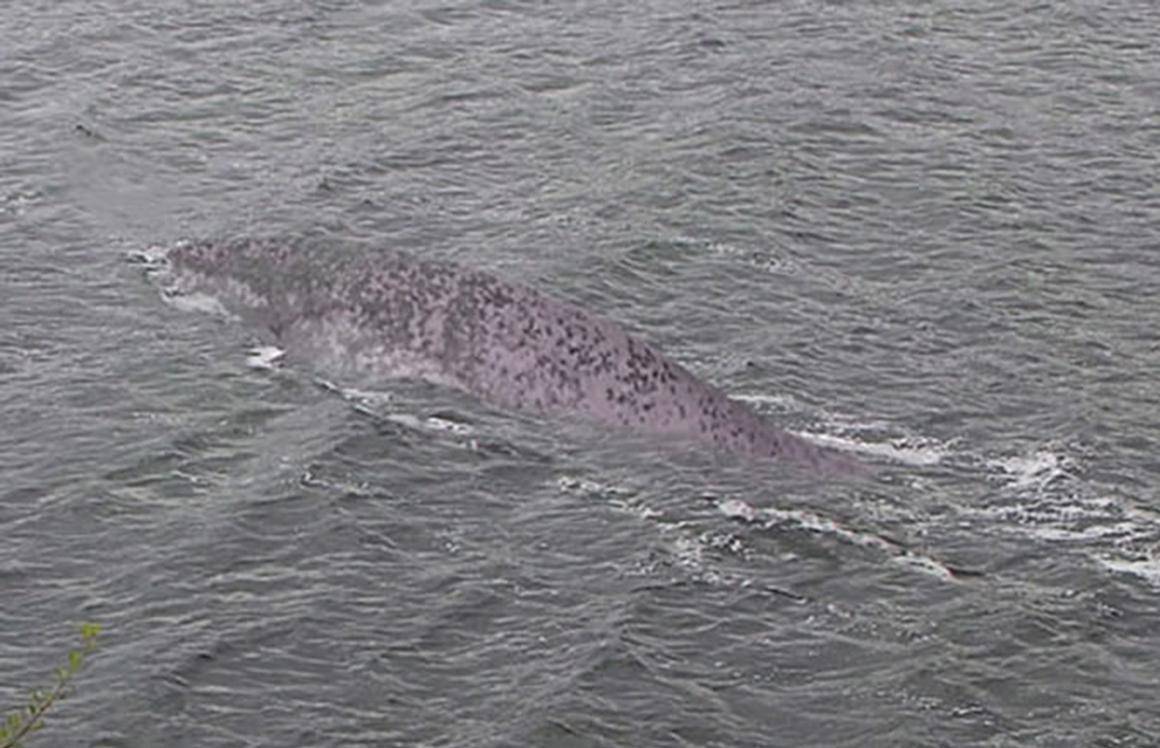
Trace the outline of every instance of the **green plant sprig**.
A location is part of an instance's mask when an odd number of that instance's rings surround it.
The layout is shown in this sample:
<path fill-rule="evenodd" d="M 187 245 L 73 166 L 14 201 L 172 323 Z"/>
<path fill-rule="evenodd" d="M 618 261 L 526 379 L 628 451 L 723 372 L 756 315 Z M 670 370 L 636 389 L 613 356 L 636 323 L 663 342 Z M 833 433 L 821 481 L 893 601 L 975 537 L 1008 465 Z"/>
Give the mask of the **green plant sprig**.
<path fill-rule="evenodd" d="M 32 691 L 28 702 L 22 709 L 9 713 L 0 727 L 0 748 L 20 748 L 22 740 L 32 733 L 42 728 L 47 711 L 57 702 L 62 700 L 68 696 L 71 682 L 85 664 L 86 659 L 96 648 L 96 641 L 102 627 L 94 623 L 86 623 L 81 626 L 81 647 L 69 651 L 67 665 L 56 670 L 57 682 L 50 690 L 36 689 Z"/>

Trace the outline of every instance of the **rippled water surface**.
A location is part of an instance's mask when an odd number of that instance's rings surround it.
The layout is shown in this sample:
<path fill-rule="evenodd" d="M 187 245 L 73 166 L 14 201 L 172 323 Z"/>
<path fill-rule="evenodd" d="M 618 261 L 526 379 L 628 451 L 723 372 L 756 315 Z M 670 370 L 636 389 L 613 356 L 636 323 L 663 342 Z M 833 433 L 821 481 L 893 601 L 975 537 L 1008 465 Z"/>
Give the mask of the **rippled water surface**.
<path fill-rule="evenodd" d="M 48 683 L 83 620 L 104 625 L 99 650 L 31 746 L 1150 746 L 1160 744 L 1160 384 L 1160 10 L 1149 0 L 1110 2 L 459 3 L 397 2 L 15 2 L 0 13 L 0 705 L 19 706 L 29 687 Z M 185 239 L 253 235 L 397 250 L 481 268 L 609 316 L 788 429 L 873 463 L 872 478 L 833 482 L 781 464 L 755 464 L 572 420 L 506 412 L 430 383 L 320 381 L 308 366 L 263 364 L 246 325 L 165 299 L 130 254 Z"/>

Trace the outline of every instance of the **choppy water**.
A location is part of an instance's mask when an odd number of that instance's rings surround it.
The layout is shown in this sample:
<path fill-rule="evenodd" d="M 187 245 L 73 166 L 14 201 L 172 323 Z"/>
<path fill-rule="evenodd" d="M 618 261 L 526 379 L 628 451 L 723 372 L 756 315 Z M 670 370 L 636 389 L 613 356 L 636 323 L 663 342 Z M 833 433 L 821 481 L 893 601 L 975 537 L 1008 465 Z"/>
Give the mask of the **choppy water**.
<path fill-rule="evenodd" d="M 1160 459 L 1160 188 L 1160 12 L 1153 3 L 972 3 L 564 4 L 14 2 L 0 17 L 0 704 L 19 705 L 27 688 L 46 681 L 83 620 L 104 624 L 101 650 L 31 745 L 768 746 L 1151 746 L 1160 734 Z M 281 234 L 394 248 L 477 266 L 611 316 L 791 430 L 860 454 L 880 469 L 871 481 L 836 484 L 780 465 L 754 466 L 573 422 L 508 413 L 422 382 L 322 388 L 309 371 L 251 361 L 246 327 L 167 304 L 126 254 L 186 236 Z"/>

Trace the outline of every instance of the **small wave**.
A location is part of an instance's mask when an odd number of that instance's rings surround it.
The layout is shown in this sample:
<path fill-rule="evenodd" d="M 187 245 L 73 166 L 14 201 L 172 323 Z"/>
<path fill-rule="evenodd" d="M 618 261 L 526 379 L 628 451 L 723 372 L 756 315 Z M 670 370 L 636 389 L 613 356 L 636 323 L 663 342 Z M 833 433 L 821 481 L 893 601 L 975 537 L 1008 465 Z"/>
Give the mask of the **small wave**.
<path fill-rule="evenodd" d="M 1149 579 L 1148 564 L 1140 561 L 1144 549 L 1153 549 L 1160 540 L 1160 521 L 1147 510 L 1140 510 L 1129 497 L 1111 496 L 1085 496 L 1080 492 L 1070 492 L 1062 495 L 1041 494 L 1007 505 L 964 510 L 962 514 L 986 520 L 988 526 L 1005 534 L 1051 543 L 1071 546 L 1107 568 L 1112 568 L 1110 561 L 1119 564 L 1115 570 L 1135 573 Z"/>
<path fill-rule="evenodd" d="M 578 493 L 589 497 L 600 498 L 613 507 L 643 520 L 651 520 L 663 517 L 663 513 L 650 507 L 634 498 L 630 490 L 593 480 L 566 475 L 557 477 L 556 485 L 559 490 L 568 493 Z"/>
<path fill-rule="evenodd" d="M 772 529 L 785 525 L 793 525 L 810 532 L 832 536 L 852 544 L 874 550 L 890 556 L 894 561 L 945 580 L 951 580 L 971 573 L 953 568 L 933 557 L 909 548 L 897 541 L 875 533 L 858 530 L 846 526 L 834 519 L 803 509 L 758 508 L 741 499 L 731 498 L 722 500 L 714 500 L 718 511 L 729 518 L 758 526 L 764 529 Z"/>
<path fill-rule="evenodd" d="M 5 195 L 1 202 L 5 211 L 10 213 L 14 216 L 19 217 L 23 216 L 27 210 L 28 206 L 33 205 L 43 199 L 43 193 L 39 190 L 18 190 Z"/>
<path fill-rule="evenodd" d="M 657 529 L 667 554 L 664 558 L 653 558 L 636 571 L 642 575 L 654 576 L 661 568 L 675 568 L 696 581 L 709 585 L 761 590 L 769 594 L 799 602 L 807 602 L 807 598 L 793 591 L 760 583 L 751 577 L 720 568 L 713 560 L 710 554 L 719 553 L 744 559 L 749 557 L 750 549 L 736 534 L 715 529 L 697 531 L 694 522 L 673 519 L 641 500 L 632 490 L 604 482 L 567 475 L 557 477 L 556 485 L 559 490 L 569 493 L 577 493 L 603 501 L 610 507 L 649 524 Z"/>
<path fill-rule="evenodd" d="M 476 432 L 475 428 L 466 423 L 438 415 L 424 416 L 401 412 L 384 412 L 385 407 L 393 403 L 394 397 L 388 392 L 339 386 L 326 380 L 318 379 L 317 383 L 320 387 L 336 394 L 353 405 L 357 411 L 415 430 L 451 434 L 457 436 L 473 436 Z"/>

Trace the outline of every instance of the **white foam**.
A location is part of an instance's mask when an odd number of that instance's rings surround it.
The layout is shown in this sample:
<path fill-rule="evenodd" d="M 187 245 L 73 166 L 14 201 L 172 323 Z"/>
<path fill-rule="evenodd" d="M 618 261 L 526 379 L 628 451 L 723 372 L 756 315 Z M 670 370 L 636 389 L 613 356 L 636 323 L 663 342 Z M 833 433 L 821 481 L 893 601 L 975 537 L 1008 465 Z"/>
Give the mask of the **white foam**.
<path fill-rule="evenodd" d="M 1143 504 L 1139 498 L 1115 493 L 1097 493 L 1096 488 L 1080 478 L 1083 466 L 1061 449 L 1050 444 L 1019 455 L 994 458 L 983 462 L 991 480 L 1000 483 L 1001 503 L 980 507 L 961 507 L 960 515 L 981 518 L 1000 533 L 1044 542 L 1074 546 L 1089 559 L 1108 570 L 1132 575 L 1160 587 L 1160 562 L 1157 541 L 1160 536 L 1160 513 Z"/>
<path fill-rule="evenodd" d="M 152 245 L 147 247 L 143 250 L 133 251 L 128 254 L 130 260 L 144 265 L 147 271 L 158 270 L 164 269 L 168 267 L 168 257 L 169 249 L 161 245 Z"/>
<path fill-rule="evenodd" d="M 622 489 L 595 481 L 583 478 L 566 475 L 562 475 L 557 478 L 557 486 L 560 490 L 568 492 L 580 492 L 588 494 L 607 493 L 615 493 L 622 492 Z"/>
<path fill-rule="evenodd" d="M 740 499 L 731 498 L 719 501 L 715 505 L 720 512 L 731 518 L 759 525 L 766 529 L 771 529 L 784 524 L 792 524 L 808 531 L 836 537 L 846 542 L 878 551 L 888 555 L 895 561 L 917 570 L 948 580 L 955 578 L 953 571 L 943 563 L 932 557 L 905 547 L 890 539 L 874 533 L 856 530 L 845 526 L 836 520 L 811 511 L 798 509 L 758 508 Z"/>
<path fill-rule="evenodd" d="M 730 397 L 737 400 L 750 403 L 757 404 L 771 405 L 784 410 L 789 410 L 797 407 L 797 400 L 790 395 L 780 394 L 768 394 L 757 393 L 753 394 L 732 394 Z"/>
<path fill-rule="evenodd" d="M 704 245 L 709 254 L 730 258 L 735 258 L 751 266 L 767 272 L 787 274 L 798 272 L 799 268 L 789 257 L 780 255 L 768 249 L 760 250 L 755 250 L 724 242 L 714 241 Z M 697 240 L 686 239 L 692 244 Z"/>
<path fill-rule="evenodd" d="M 1037 493 L 1023 501 L 1006 499 L 1000 504 L 977 507 L 965 506 L 958 508 L 959 513 L 965 516 L 979 518 L 1022 531 L 1047 525 L 1067 527 L 1102 522 L 1119 521 L 1123 514 L 1120 503 L 1109 497 L 1095 497 L 1085 498 L 1074 493 L 1062 494 Z"/>
<path fill-rule="evenodd" d="M 1117 522 L 1110 524 L 1099 524 L 1076 528 L 1056 526 L 1024 527 L 1023 532 L 1027 535 L 1045 540 L 1059 542 L 1079 542 L 1120 538 L 1131 538 L 1138 529 L 1132 522 Z"/>
<path fill-rule="evenodd" d="M 1095 557 L 1103 566 L 1111 571 L 1130 574 L 1143 579 L 1154 586 L 1160 587 L 1160 558 L 1153 552 L 1148 558 L 1119 558 L 1107 555 L 1102 555 Z"/>
<path fill-rule="evenodd" d="M 716 503 L 716 508 L 723 514 L 731 519 L 736 519 L 748 522 L 754 522 L 759 519 L 758 510 L 747 502 L 737 499 L 726 499 Z"/>
<path fill-rule="evenodd" d="M 422 420 L 424 428 L 431 430 L 446 432 L 458 435 L 468 435 L 472 434 L 476 431 L 469 425 L 436 416 L 430 416 Z"/>
<path fill-rule="evenodd" d="M 187 312 L 205 313 L 230 319 L 234 319 L 234 315 L 227 309 L 217 297 L 202 293 L 174 293 L 166 291 L 163 295 L 164 300 L 169 304 L 182 311 Z"/>
<path fill-rule="evenodd" d="M 744 587 L 754 584 L 752 579 L 720 570 L 707 555 L 706 551 L 719 550 L 736 555 L 744 555 L 746 549 L 742 541 L 731 534 L 725 535 L 711 531 L 696 533 L 691 531 L 693 523 L 684 521 L 667 521 L 663 512 L 645 504 L 629 489 L 603 482 L 566 475 L 557 477 L 556 484 L 561 491 L 588 494 L 603 500 L 612 508 L 649 523 L 657 529 L 670 555 L 667 561 L 702 582 L 713 585 L 729 585 Z M 655 574 L 658 563 L 655 559 L 640 570 L 644 573 Z M 779 591 L 792 597 L 797 595 Z"/>
<path fill-rule="evenodd" d="M 900 437 L 885 443 L 872 443 L 851 437 L 822 433 L 798 431 L 793 433 L 816 444 L 838 450 L 880 457 L 911 466 L 929 466 L 939 464 L 949 451 L 949 446 L 936 443 L 931 440 L 911 437 Z"/>
<path fill-rule="evenodd" d="M 910 553 L 893 556 L 892 562 L 906 566 L 916 571 L 930 575 L 946 581 L 951 581 L 955 580 L 954 573 L 947 566 L 927 556 Z"/>
<path fill-rule="evenodd" d="M 632 494 L 629 490 L 613 485 L 574 476 L 562 475 L 557 478 L 556 484 L 558 489 L 565 492 L 582 494 L 604 498 L 613 507 L 643 520 L 663 518 L 663 513 L 648 506 L 643 503 L 632 498 Z"/>
<path fill-rule="evenodd" d="M 275 346 L 257 346 L 249 350 L 246 360 L 246 364 L 252 368 L 267 370 L 276 368 L 285 355 L 285 351 Z"/>
<path fill-rule="evenodd" d="M 424 423 L 423 419 L 412 414 L 404 413 L 389 413 L 381 417 L 388 421 L 415 430 L 424 430 Z"/>
<path fill-rule="evenodd" d="M 1150 524 L 1154 526 L 1160 526 L 1160 512 L 1147 507 L 1139 506 L 1130 501 L 1124 500 L 1118 500 L 1110 497 L 1106 500 L 1112 503 L 1119 507 L 1125 517 L 1144 524 Z"/>
<path fill-rule="evenodd" d="M 902 436 L 881 442 L 870 442 L 855 435 L 860 433 L 881 432 L 889 428 L 888 424 L 877 422 L 862 423 L 852 422 L 833 416 L 823 416 L 828 431 L 791 431 L 795 435 L 824 447 L 841 451 L 883 458 L 898 463 L 919 467 L 939 464 L 951 451 L 951 446 L 926 437 Z M 735 399 L 752 404 L 770 406 L 784 412 L 800 411 L 802 406 L 790 395 L 754 393 L 730 396 Z"/>
<path fill-rule="evenodd" d="M 1042 490 L 1058 479 L 1071 476 L 1077 469 L 1076 464 L 1067 457 L 1052 450 L 1042 449 L 1031 454 L 988 460 L 985 465 L 1004 474 L 1009 488 L 1018 489 L 1033 488 Z"/>

